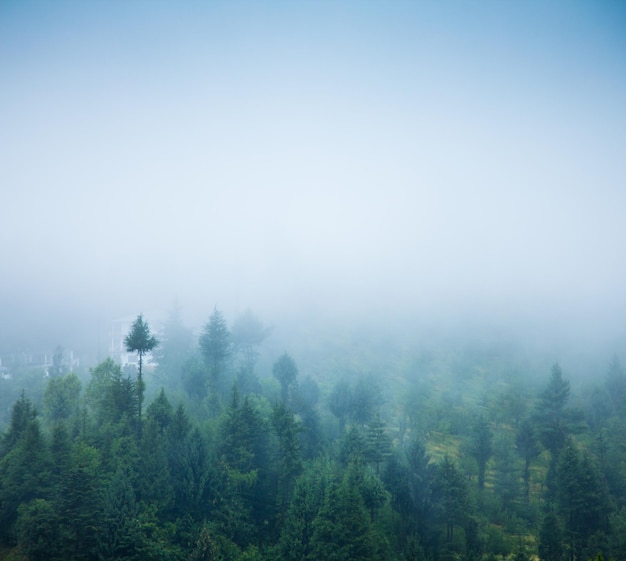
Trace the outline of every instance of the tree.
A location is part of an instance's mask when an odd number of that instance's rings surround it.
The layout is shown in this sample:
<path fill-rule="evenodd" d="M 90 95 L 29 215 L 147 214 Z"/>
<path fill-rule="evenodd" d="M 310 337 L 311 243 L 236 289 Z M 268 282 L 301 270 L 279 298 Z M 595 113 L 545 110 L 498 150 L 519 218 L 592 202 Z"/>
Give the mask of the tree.
<path fill-rule="evenodd" d="M 137 428 L 139 407 L 138 400 L 139 398 L 135 382 L 129 377 L 123 378 L 120 366 L 114 362 L 110 357 L 91 370 L 91 379 L 86 389 L 85 396 L 87 404 L 95 413 L 96 419 L 101 428 L 109 424 L 118 425 L 118 432 L 123 432 L 129 430 L 131 426 Z"/>
<path fill-rule="evenodd" d="M 292 411 L 286 407 L 285 402 L 281 402 L 273 408 L 271 419 L 272 426 L 278 439 L 278 498 L 279 516 L 283 513 L 290 501 L 295 480 L 302 470 L 302 457 L 299 436 L 302 431 L 302 426 L 295 417 Z"/>
<path fill-rule="evenodd" d="M 540 396 L 535 415 L 535 424 L 539 440 L 550 453 L 550 464 L 546 478 L 549 494 L 553 493 L 555 472 L 560 453 L 565 445 L 570 434 L 580 429 L 580 422 L 581 416 L 579 411 L 567 408 L 567 404 L 570 393 L 570 383 L 563 378 L 560 366 L 556 363 L 553 367 L 549 384 Z"/>
<path fill-rule="evenodd" d="M 563 557 L 562 534 L 557 517 L 553 512 L 549 512 L 545 516 L 542 522 L 539 537 L 538 553 L 541 561 L 563 561 Z"/>
<path fill-rule="evenodd" d="M 124 340 L 127 352 L 138 352 L 139 364 L 137 381 L 138 403 L 138 422 L 139 434 L 141 437 L 141 410 L 143 398 L 144 384 L 142 375 L 143 357 L 157 347 L 159 342 L 155 337 L 151 335 L 148 323 L 143 320 L 141 313 L 133 324 L 129 333 Z"/>
<path fill-rule="evenodd" d="M 431 459 L 424 446 L 416 437 L 408 446 L 406 452 L 406 456 L 408 475 L 409 496 L 412 507 L 413 530 L 424 536 L 432 505 L 433 486 L 435 482 L 436 472 L 435 466 L 431 463 Z"/>
<path fill-rule="evenodd" d="M 30 561 L 47 561 L 58 558 L 60 537 L 59 518 L 52 503 L 44 499 L 35 499 L 28 503 L 22 503 L 18 509 L 17 532 L 18 543 L 21 549 L 27 556 Z"/>
<path fill-rule="evenodd" d="M 271 332 L 271 328 L 264 326 L 260 320 L 248 309 L 234 321 L 232 328 L 232 339 L 234 350 L 241 355 L 242 366 L 248 373 L 252 373 L 258 356 L 258 348 Z"/>
<path fill-rule="evenodd" d="M 0 458 L 10 451 L 20 439 L 30 424 L 37 417 L 37 412 L 32 402 L 24 394 L 23 390 L 20 399 L 14 403 L 11 412 L 10 422 L 8 430 L 2 437 L 0 441 Z"/>
<path fill-rule="evenodd" d="M 353 471 L 348 469 L 340 485 L 332 484 L 327 487 L 323 504 L 313 524 L 313 535 L 311 539 L 311 553 L 307 558 L 311 561 L 367 561 L 375 558 L 375 543 L 369 515 L 365 507 L 362 496 L 358 487 L 358 481 L 354 476 Z"/>
<path fill-rule="evenodd" d="M 138 558 L 137 549 L 140 539 L 138 525 L 138 519 L 140 512 L 139 506 L 136 501 L 134 490 L 126 470 L 118 469 L 114 474 L 111 480 L 103 491 L 102 512 L 102 523 L 98 530 L 98 538 L 97 551 L 100 559 L 127 559 Z"/>
<path fill-rule="evenodd" d="M 533 426 L 529 420 L 525 420 L 521 425 L 516 436 L 515 442 L 518 453 L 524 461 L 523 477 L 524 483 L 524 492 L 527 505 L 530 500 L 530 467 L 532 460 L 538 457 L 540 451 Z"/>
<path fill-rule="evenodd" d="M 176 389 L 182 374 L 185 364 L 192 354 L 193 348 L 193 333 L 183 325 L 180 315 L 180 309 L 177 305 L 170 312 L 167 319 L 163 325 L 158 346 L 153 353 L 153 360 L 156 364 L 155 371 L 156 377 L 170 389 Z"/>
<path fill-rule="evenodd" d="M 508 511 L 513 505 L 519 494 L 520 487 L 519 482 L 519 461 L 515 451 L 515 447 L 512 436 L 508 431 L 501 431 L 494 440 L 494 470 L 493 489 L 496 495 L 500 498 L 503 510 Z"/>
<path fill-rule="evenodd" d="M 559 452 L 565 443 L 568 432 L 568 426 L 565 408 L 569 398 L 570 390 L 570 383 L 563 378 L 560 366 L 557 362 L 553 367 L 549 384 L 540 396 L 536 414 L 536 418 L 539 438 L 546 449 L 550 452 L 552 459 L 556 462 Z"/>
<path fill-rule="evenodd" d="M 350 384 L 345 380 L 339 380 L 335 385 L 329 397 L 329 408 L 333 415 L 338 418 L 340 433 L 344 430 L 347 417 L 349 414 L 351 407 L 352 398 Z"/>
<path fill-rule="evenodd" d="M 615 412 L 620 413 L 624 411 L 626 407 L 626 374 L 623 369 L 617 356 L 614 356 L 610 364 L 606 379 L 605 384 L 610 400 Z"/>
<path fill-rule="evenodd" d="M 38 498 L 48 499 L 52 492 L 49 454 L 38 420 L 28 400 L 23 397 L 14 407 L 12 421 L 21 418 L 11 427 L 17 429 L 15 433 L 11 431 L 9 435 L 17 437 L 10 449 L 0 460 L 0 538 L 11 535 L 18 513 L 19 506 Z M 26 423 L 18 429 L 16 425 Z"/>
<path fill-rule="evenodd" d="M 361 376 L 357 381 L 351 393 L 351 413 L 353 420 L 362 426 L 368 423 L 374 417 L 377 407 L 382 403 L 380 387 L 376 381 L 370 377 Z"/>
<path fill-rule="evenodd" d="M 450 544 L 453 540 L 455 526 L 461 525 L 467 516 L 469 503 L 467 489 L 462 475 L 453 461 L 447 454 L 442 461 L 438 464 L 434 488 L 434 497 L 440 511 L 441 520 L 445 523 L 446 529 L 446 542 Z"/>
<path fill-rule="evenodd" d="M 77 413 L 79 405 L 79 397 L 82 387 L 80 380 L 74 373 L 63 376 L 59 376 L 50 379 L 44 393 L 43 404 L 43 408 L 46 415 L 52 421 L 66 420 L 76 413 Z"/>
<path fill-rule="evenodd" d="M 386 426 L 379 413 L 377 413 L 373 420 L 369 423 L 366 434 L 366 448 L 365 452 L 366 460 L 375 465 L 376 474 L 380 474 L 380 465 L 387 460 L 391 452 L 391 439 L 386 433 Z"/>
<path fill-rule="evenodd" d="M 311 542 L 314 531 L 313 524 L 323 504 L 325 492 L 331 484 L 331 476 L 329 464 L 321 459 L 308 466 L 306 470 L 296 481 L 293 495 L 280 536 L 278 547 L 280 558 L 285 561 L 302 561 L 308 559 L 312 549 Z"/>
<path fill-rule="evenodd" d="M 222 390 L 223 378 L 228 361 L 231 357 L 232 351 L 231 335 L 225 320 L 220 311 L 214 307 L 214 311 L 210 317 L 199 340 L 200 348 L 206 364 L 209 370 L 209 383 L 212 395 L 217 403 Z"/>
<path fill-rule="evenodd" d="M 68 539 L 64 557 L 77 560 L 92 559 L 97 546 L 97 530 L 100 526 L 101 514 L 101 486 L 99 453 L 97 449 L 78 440 L 73 446 L 70 455 L 69 470 L 63 475 L 58 501 L 63 534 Z"/>
<path fill-rule="evenodd" d="M 570 440 L 560 455 L 556 472 L 557 503 L 569 544 L 570 560 L 583 558 L 583 553 L 589 539 L 594 533 L 606 529 L 609 509 L 607 493 L 594 465 L 586 455 L 582 455 L 575 447 Z"/>
<path fill-rule="evenodd" d="M 487 463 L 493 453 L 492 444 L 493 436 L 488 423 L 485 418 L 481 415 L 477 421 L 471 436 L 470 449 L 470 453 L 477 463 L 478 467 L 478 487 L 481 491 L 484 487 L 486 467 Z"/>
<path fill-rule="evenodd" d="M 290 389 L 295 382 L 298 374 L 298 370 L 292 357 L 288 354 L 284 352 L 275 363 L 273 367 L 273 375 L 279 382 L 281 386 L 281 398 L 284 403 L 287 403 Z"/>

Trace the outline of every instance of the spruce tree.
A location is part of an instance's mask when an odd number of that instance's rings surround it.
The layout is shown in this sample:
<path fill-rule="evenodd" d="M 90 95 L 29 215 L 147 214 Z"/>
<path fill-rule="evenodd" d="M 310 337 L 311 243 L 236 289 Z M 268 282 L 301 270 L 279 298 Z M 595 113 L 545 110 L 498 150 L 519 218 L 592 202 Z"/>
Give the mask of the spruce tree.
<path fill-rule="evenodd" d="M 136 391 L 138 395 L 138 421 L 139 435 L 141 438 L 142 416 L 142 406 L 144 390 L 143 373 L 143 359 L 145 355 L 153 350 L 158 345 L 158 341 L 155 337 L 151 335 L 148 324 L 143 319 L 141 313 L 133 324 L 129 333 L 124 340 L 127 352 L 137 352 L 139 360 L 139 364 Z"/>

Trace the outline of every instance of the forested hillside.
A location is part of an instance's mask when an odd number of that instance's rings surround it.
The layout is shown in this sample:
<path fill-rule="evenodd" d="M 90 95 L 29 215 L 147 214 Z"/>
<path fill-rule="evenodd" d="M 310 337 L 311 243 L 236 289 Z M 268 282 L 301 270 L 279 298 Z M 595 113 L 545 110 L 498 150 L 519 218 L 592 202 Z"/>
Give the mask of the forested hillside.
<path fill-rule="evenodd" d="M 18 396 L 9 405 L 0 444 L 0 558 L 17 561 L 96 560 L 402 561 L 489 560 L 585 561 L 592 559 L 626 560 L 626 375 L 617 357 L 607 356 L 593 379 L 572 384 L 568 371 L 557 363 L 536 373 L 534 358 L 506 348 L 489 354 L 470 344 L 460 352 L 441 346 L 416 352 L 361 334 L 329 346 L 312 337 L 273 355 L 263 351 L 271 338 L 274 350 L 283 344 L 251 311 L 229 323 L 216 308 L 196 338 L 174 313 L 154 337 L 147 323 L 136 324 L 126 340 L 127 348 L 142 355 L 140 370 L 123 368 L 109 357 L 82 374 L 60 369 L 44 374 L 19 368 L 0 382 L 4 396 Z"/>

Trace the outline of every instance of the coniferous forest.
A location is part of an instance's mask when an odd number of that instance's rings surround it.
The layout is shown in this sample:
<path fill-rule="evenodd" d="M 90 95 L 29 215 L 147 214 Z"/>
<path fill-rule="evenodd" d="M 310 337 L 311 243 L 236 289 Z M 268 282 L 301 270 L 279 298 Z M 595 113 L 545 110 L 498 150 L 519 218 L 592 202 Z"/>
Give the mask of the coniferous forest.
<path fill-rule="evenodd" d="M 593 559 L 626 560 L 626 374 L 617 357 L 608 357 L 591 378 L 573 384 L 567 370 L 556 361 L 546 369 L 509 346 L 480 342 L 457 347 L 441 345 L 415 351 L 410 346 L 348 337 L 330 344 L 310 337 L 294 351 L 268 352 L 267 343 L 276 336 L 250 311 L 229 323 L 216 307 L 196 337 L 174 312 L 155 333 L 140 315 L 125 339 L 126 350 L 138 356 L 138 367 L 124 368 L 110 357 L 80 374 L 66 367 L 61 348 L 46 375 L 17 367 L 1 380 L 4 405 L 0 446 L 0 558 L 15 561 L 100 560 L 399 561 L 498 560 L 585 561 Z"/>

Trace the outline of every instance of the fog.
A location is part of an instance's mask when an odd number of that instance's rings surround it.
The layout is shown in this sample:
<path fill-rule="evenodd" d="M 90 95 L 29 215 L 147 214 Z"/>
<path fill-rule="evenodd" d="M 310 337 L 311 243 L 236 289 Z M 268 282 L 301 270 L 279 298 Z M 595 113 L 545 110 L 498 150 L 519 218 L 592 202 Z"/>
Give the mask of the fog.
<path fill-rule="evenodd" d="M 479 324 L 491 333 L 599 343 L 621 353 L 626 339 L 626 219 L 626 7 L 617 2 L 208 2 L 5 2 L 0 7 L 0 349 L 95 342 L 104 324 L 117 317 L 168 309 L 177 301 L 191 326 L 204 323 L 216 305 L 230 320 L 249 307 L 269 325 L 313 322 L 427 326 L 473 333 Z"/>

